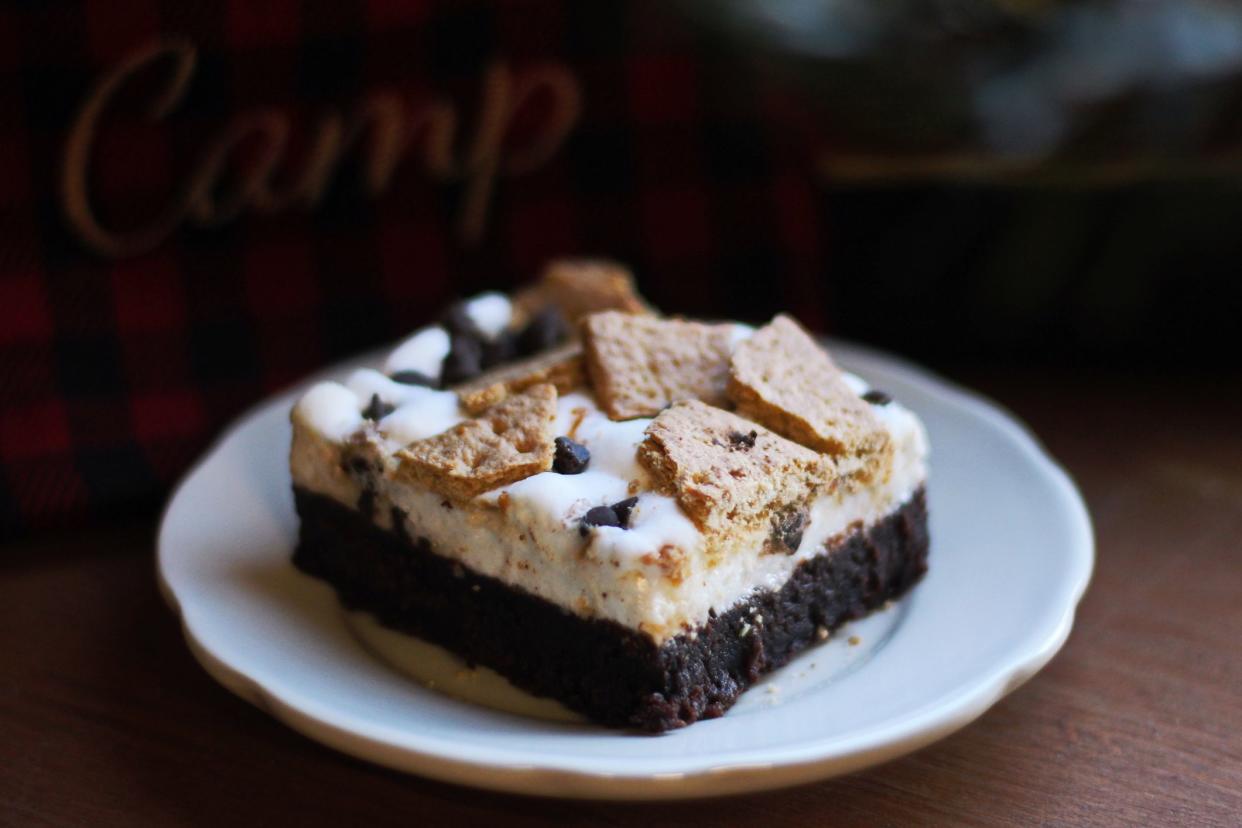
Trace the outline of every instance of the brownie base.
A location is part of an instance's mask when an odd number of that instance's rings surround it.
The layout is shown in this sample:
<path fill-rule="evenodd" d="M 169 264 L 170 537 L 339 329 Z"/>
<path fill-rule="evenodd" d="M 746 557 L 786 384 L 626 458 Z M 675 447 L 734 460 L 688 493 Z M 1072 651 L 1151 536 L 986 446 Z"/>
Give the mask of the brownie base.
<path fill-rule="evenodd" d="M 346 607 L 370 611 L 384 624 L 443 646 L 472 663 L 492 668 L 524 691 L 551 698 L 603 725 L 659 732 L 722 715 L 752 683 L 823 638 L 824 634 L 906 592 L 925 572 L 929 544 L 925 495 L 921 488 L 901 508 L 865 531 L 853 533 L 829 553 L 800 563 L 782 589 L 762 592 L 710 619 L 694 633 L 680 635 L 658 646 L 648 637 L 612 621 L 583 618 L 530 593 L 476 573 L 434 551 L 427 539 L 410 537 L 403 531 L 404 515 L 394 508 L 394 531 L 379 530 L 366 516 L 329 498 L 294 487 L 295 500 L 301 523 L 294 564 L 333 585 Z"/>

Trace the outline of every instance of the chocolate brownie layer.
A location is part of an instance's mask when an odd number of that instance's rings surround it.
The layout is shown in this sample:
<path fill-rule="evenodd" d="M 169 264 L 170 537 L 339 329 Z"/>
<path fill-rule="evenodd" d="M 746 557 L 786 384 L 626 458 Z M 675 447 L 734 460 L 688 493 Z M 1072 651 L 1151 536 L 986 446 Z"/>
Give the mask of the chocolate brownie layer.
<path fill-rule="evenodd" d="M 830 552 L 801 563 L 781 590 L 760 592 L 689 634 L 680 635 L 658 646 L 646 636 L 611 621 L 584 619 L 543 599 L 467 569 L 434 552 L 427 540 L 378 529 L 362 514 L 331 499 L 295 488 L 301 540 L 293 558 L 298 567 L 333 584 L 346 607 L 372 611 L 384 624 L 442 645 L 470 662 L 489 666 L 526 691 L 551 698 L 601 724 L 659 732 L 723 714 L 749 685 L 820 639 L 821 635 L 905 592 L 925 572 L 929 541 L 925 497 L 922 488 L 897 511 L 864 532 L 853 533 Z M 393 524 L 402 528 L 404 515 L 396 513 Z"/>

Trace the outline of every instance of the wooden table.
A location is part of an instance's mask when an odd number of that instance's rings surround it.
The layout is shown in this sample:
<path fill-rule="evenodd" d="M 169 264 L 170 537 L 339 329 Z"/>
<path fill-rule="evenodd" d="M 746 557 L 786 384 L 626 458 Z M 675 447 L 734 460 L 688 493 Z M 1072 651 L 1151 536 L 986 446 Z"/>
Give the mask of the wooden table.
<path fill-rule="evenodd" d="M 596 825 L 971 824 L 1242 825 L 1242 401 L 1233 382 L 1081 379 L 1025 374 L 1016 378 L 976 371 L 961 376 L 1001 400 L 1028 422 L 1075 476 L 1089 502 L 1098 538 L 1098 568 L 1067 647 L 1045 670 L 974 724 L 928 749 L 870 771 L 792 790 L 715 801 L 627 805 L 540 800 L 479 792 L 401 775 L 341 756 L 294 733 L 216 685 L 193 660 L 154 584 L 153 521 L 24 540 L 0 552 L 0 823 L 18 825 L 276 824 L 529 825 L 552 820 Z"/>

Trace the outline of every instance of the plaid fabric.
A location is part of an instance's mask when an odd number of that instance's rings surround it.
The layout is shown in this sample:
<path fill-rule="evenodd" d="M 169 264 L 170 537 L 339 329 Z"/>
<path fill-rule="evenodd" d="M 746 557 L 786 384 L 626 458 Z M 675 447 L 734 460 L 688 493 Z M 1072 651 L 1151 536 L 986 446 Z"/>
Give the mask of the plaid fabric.
<path fill-rule="evenodd" d="M 604 254 L 633 264 L 646 295 L 665 309 L 756 319 L 788 306 L 820 325 L 823 238 L 811 152 L 789 151 L 797 121 L 786 105 L 655 2 L 363 2 L 108 0 L 30 2 L 0 9 L 0 535 L 154 506 L 221 427 L 248 405 L 336 358 L 392 340 L 428 319 L 449 298 L 527 280 L 550 256 Z M 529 169 L 502 169 L 480 200 L 477 177 L 436 167 L 429 132 L 413 134 L 382 193 L 368 194 L 365 140 L 345 152 L 313 206 L 250 197 L 229 217 L 229 195 L 249 191 L 247 174 L 264 166 L 274 123 L 287 129 L 268 185 L 286 185 L 313 151 L 324 113 L 348 114 L 377 92 L 399 101 L 408 120 L 447 106 L 455 127 L 447 154 L 464 168 L 485 117 L 483 80 L 500 64 L 515 84 L 550 65 L 568 74 L 580 95 L 580 111 L 555 151 Z M 91 219 L 117 236 L 161 225 L 181 192 L 212 166 L 204 152 L 230 145 L 211 194 L 213 221 L 199 220 L 191 207 L 164 231 L 119 253 L 102 248 L 73 213 L 70 155 L 92 101 L 102 100 L 80 180 Z M 547 125 L 549 102 L 536 94 L 506 122 L 502 157 L 520 160 Z M 176 101 L 153 118 L 154 103 L 174 85 L 178 48 L 193 50 L 194 64 Z M 166 50 L 105 95 L 107 78 L 161 43 Z M 462 233 L 474 197 L 485 204 L 476 240 Z"/>
<path fill-rule="evenodd" d="M 1088 129 L 1071 158 L 1105 159 L 1099 180 L 1123 183 L 1091 189 L 1090 161 L 1070 165 L 1069 189 L 1014 171 L 989 159 L 959 121 L 960 85 L 937 86 L 935 67 L 899 55 L 881 66 L 884 78 L 907 72 L 913 93 L 902 96 L 872 75 L 768 53 L 724 36 L 715 4 L 643 1 L 459 0 L 18 0 L 0 6 L 0 537 L 112 514 L 152 510 L 213 436 L 245 407 L 335 359 L 394 340 L 427 320 L 454 296 L 519 284 L 555 255 L 603 255 L 632 264 L 645 294 L 668 311 L 756 320 L 789 308 L 810 324 L 930 358 L 1056 361 L 1071 366 L 1237 371 L 1233 330 L 1242 311 L 1236 173 L 1237 72 L 1200 90 L 1213 118 L 1168 119 L 1203 139 L 1186 176 L 1127 181 L 1125 169 L 1148 169 L 1146 159 Z M 1005 50 L 1005 42 L 979 38 L 972 48 Z M 1105 116 L 1116 109 L 1105 100 L 1084 115 Z"/>

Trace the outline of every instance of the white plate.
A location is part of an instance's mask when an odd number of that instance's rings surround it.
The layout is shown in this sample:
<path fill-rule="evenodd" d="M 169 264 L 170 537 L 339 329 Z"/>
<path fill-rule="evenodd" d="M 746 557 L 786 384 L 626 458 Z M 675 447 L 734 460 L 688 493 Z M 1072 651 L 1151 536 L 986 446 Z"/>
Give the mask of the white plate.
<path fill-rule="evenodd" d="M 970 722 L 1040 669 L 1062 647 L 1092 570 L 1093 540 L 1086 508 L 1068 477 L 1018 423 L 989 403 L 895 359 L 840 342 L 832 350 L 841 363 L 917 411 L 929 430 L 932 448 L 930 569 L 924 580 L 894 608 L 848 627 L 747 693 L 727 715 L 658 737 L 614 732 L 557 717 L 555 709 L 539 704 L 524 716 L 476 703 L 480 699 L 504 707 L 520 694 L 487 686 L 469 703 L 442 690 L 468 695 L 474 676 L 457 675 L 447 659 L 420 677 L 443 676 L 434 689 L 403 674 L 403 668 L 437 660 L 411 655 L 398 638 L 341 611 L 329 586 L 294 569 L 289 560 L 297 534 L 287 464 L 291 391 L 264 403 L 234 425 L 179 486 L 166 509 L 159 536 L 159 570 L 165 595 L 182 618 L 186 639 L 199 660 L 220 683 L 302 733 L 352 755 L 394 768 L 467 785 L 533 794 L 601 798 L 674 798 L 751 791 L 805 782 L 862 768 L 920 748 Z"/>

